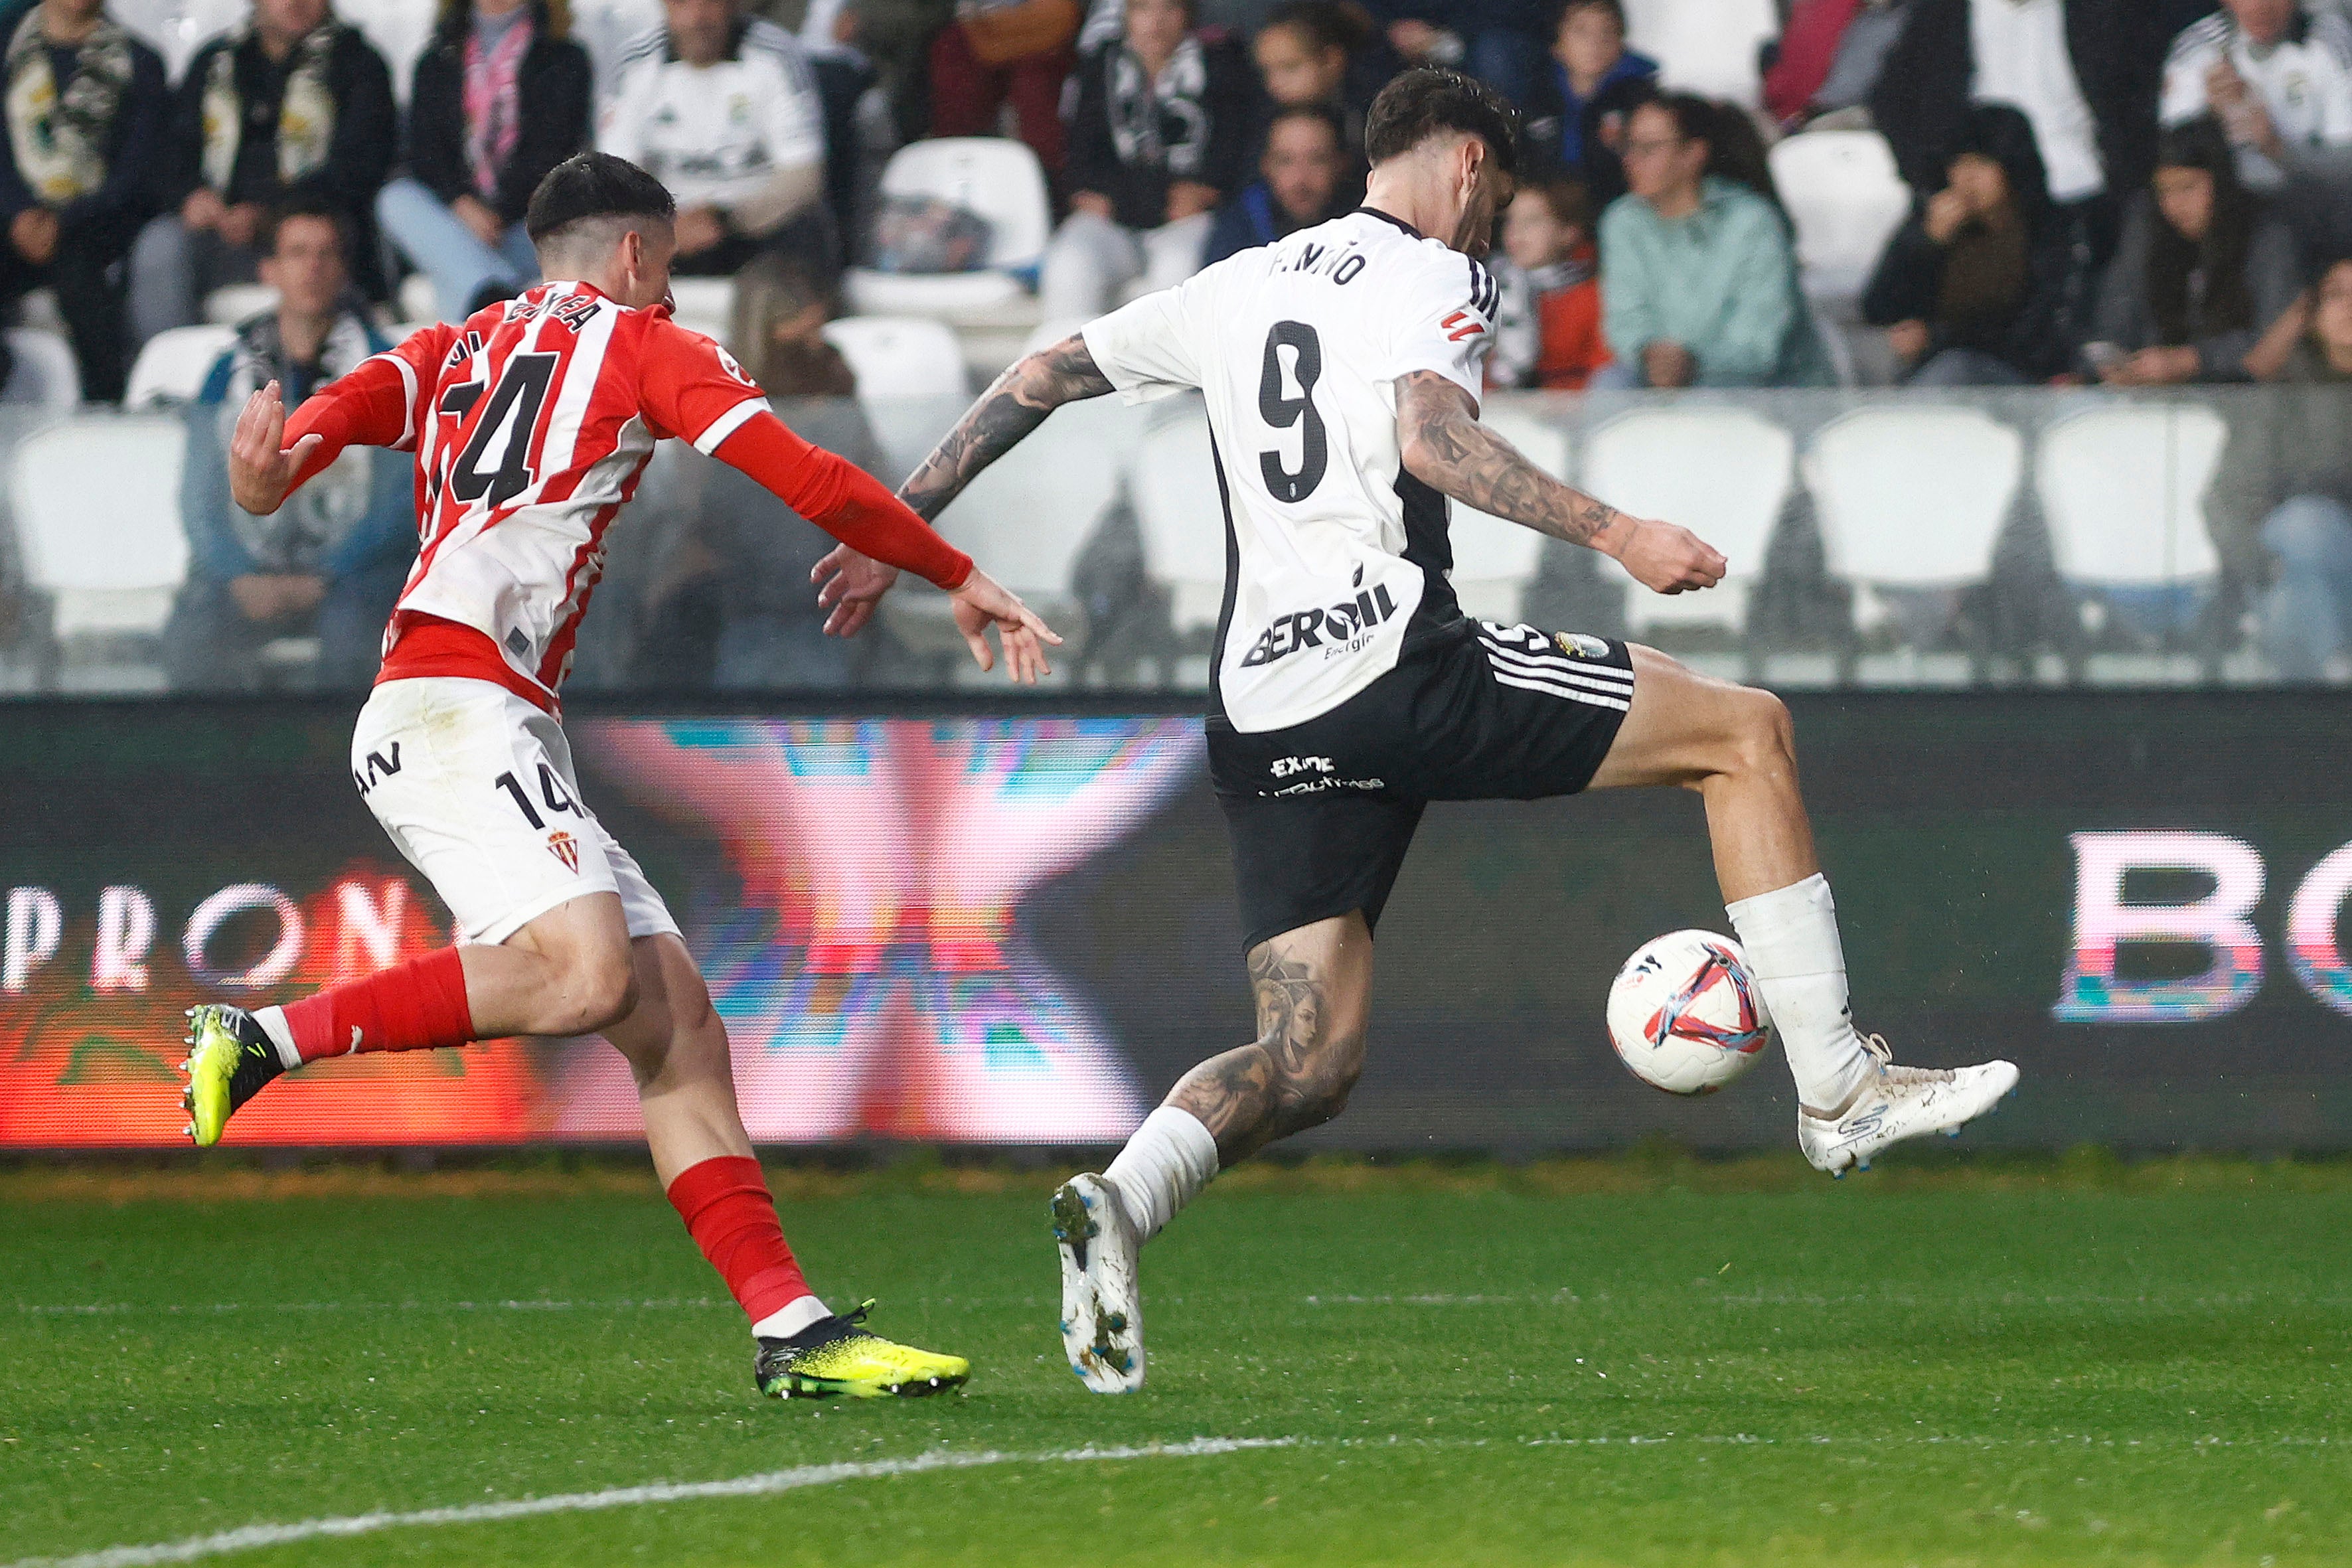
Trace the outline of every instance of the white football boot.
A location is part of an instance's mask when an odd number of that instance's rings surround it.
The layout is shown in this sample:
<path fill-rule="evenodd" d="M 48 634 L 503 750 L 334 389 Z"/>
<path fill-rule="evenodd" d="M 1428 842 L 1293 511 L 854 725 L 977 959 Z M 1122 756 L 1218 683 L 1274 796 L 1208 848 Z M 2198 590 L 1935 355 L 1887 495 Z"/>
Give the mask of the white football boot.
<path fill-rule="evenodd" d="M 1800 1106 L 1799 1144 L 1814 1168 L 1841 1178 L 1849 1168 L 1866 1171 L 1875 1155 L 1896 1142 L 1938 1131 L 1956 1137 L 1970 1121 L 1990 1112 L 2019 1083 L 2019 1069 L 2006 1059 L 1947 1070 L 1895 1066 L 1884 1037 L 1872 1036 L 1863 1042 L 1873 1061 L 1872 1071 L 1839 1108 L 1822 1113 Z"/>
<path fill-rule="evenodd" d="M 1143 1385 L 1146 1364 L 1138 1271 L 1140 1240 L 1116 1190 L 1103 1175 L 1083 1174 L 1063 1185 L 1050 1205 L 1060 1256 L 1063 1291 L 1060 1327 L 1071 1368 L 1090 1392 L 1100 1394 L 1130 1394 Z"/>

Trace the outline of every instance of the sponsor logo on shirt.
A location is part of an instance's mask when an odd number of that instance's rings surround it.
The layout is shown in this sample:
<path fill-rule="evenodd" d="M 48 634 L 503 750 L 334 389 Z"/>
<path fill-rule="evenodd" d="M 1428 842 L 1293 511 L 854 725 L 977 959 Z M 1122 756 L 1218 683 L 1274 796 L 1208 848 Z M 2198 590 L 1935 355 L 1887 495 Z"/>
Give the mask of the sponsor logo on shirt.
<path fill-rule="evenodd" d="M 1360 566 L 1355 575 L 1356 597 L 1328 606 L 1294 611 L 1276 617 L 1261 633 L 1241 662 L 1244 668 L 1270 665 L 1309 648 L 1320 648 L 1327 658 L 1362 648 L 1372 631 L 1394 616 L 1398 610 L 1384 584 L 1367 590 L 1361 588 L 1362 570 Z"/>

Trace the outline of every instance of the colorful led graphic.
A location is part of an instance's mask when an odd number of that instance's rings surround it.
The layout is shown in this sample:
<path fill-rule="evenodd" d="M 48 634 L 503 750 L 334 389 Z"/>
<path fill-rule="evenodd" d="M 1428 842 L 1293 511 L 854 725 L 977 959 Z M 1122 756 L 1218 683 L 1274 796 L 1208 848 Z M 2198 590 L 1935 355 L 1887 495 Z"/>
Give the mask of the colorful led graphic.
<path fill-rule="evenodd" d="M 2077 859 L 2074 938 L 2054 1016 L 2074 1023 L 2177 1023 L 2218 1017 L 2246 1005 L 2259 990 L 2263 974 L 2262 939 L 2248 917 L 2262 896 L 2265 871 L 2254 848 L 2224 834 L 2186 831 L 2084 832 L 2069 837 Z M 2118 948 L 2142 942 L 2186 943 L 2205 952 L 2205 968 L 2188 977 L 2137 980 L 2118 977 Z M 2204 896 L 2186 902 L 2157 904 L 2126 902 L 2125 878 L 2133 870 L 2185 871 L 2210 876 L 2214 888 Z"/>

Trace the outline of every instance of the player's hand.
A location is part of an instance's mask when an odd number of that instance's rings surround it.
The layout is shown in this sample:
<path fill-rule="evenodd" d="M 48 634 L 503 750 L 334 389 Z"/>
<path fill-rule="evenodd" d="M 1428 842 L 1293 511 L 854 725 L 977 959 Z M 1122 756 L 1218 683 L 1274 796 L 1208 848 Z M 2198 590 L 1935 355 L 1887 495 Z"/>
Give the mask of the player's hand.
<path fill-rule="evenodd" d="M 229 447 L 228 466 L 233 498 L 240 508 L 257 516 L 274 513 L 293 488 L 297 476 L 324 438 L 316 433 L 305 437 L 290 450 L 282 447 L 286 415 L 278 381 L 272 380 L 251 395 L 241 412 Z"/>
<path fill-rule="evenodd" d="M 1632 530 L 1616 556 L 1622 565 L 1643 585 L 1664 595 L 1712 587 L 1720 582 L 1727 570 L 1727 559 L 1692 532 L 1675 524 L 1654 521 L 1632 520 Z"/>
<path fill-rule="evenodd" d="M 831 611 L 822 629 L 827 635 L 845 637 L 855 636 L 871 619 L 877 605 L 898 580 L 899 569 L 871 559 L 846 544 L 838 545 L 812 569 L 811 581 L 817 585 L 818 606 Z"/>
<path fill-rule="evenodd" d="M 1060 646 L 1063 640 L 1021 602 L 975 566 L 963 584 L 950 595 L 953 617 L 982 670 L 993 669 L 996 657 L 984 634 L 992 624 L 1003 650 L 1007 676 L 1018 684 L 1032 685 L 1039 676 L 1051 673 L 1043 645 Z"/>

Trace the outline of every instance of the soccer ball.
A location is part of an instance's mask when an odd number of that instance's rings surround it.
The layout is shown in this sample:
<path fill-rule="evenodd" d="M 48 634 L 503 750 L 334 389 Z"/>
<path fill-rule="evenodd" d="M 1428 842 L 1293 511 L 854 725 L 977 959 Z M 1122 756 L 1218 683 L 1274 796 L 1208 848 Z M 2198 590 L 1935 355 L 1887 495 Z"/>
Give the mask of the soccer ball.
<path fill-rule="evenodd" d="M 1706 931 L 1687 930 L 1664 935 L 1645 944 L 1630 958 L 1612 984 L 1606 1016 L 1616 1052 L 1635 1075 L 1659 1089 L 1681 1095 L 1710 1094 L 1753 1067 L 1771 1035 L 1770 1017 L 1738 942 Z"/>

